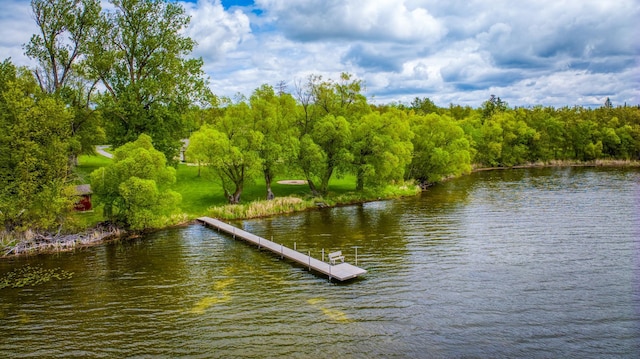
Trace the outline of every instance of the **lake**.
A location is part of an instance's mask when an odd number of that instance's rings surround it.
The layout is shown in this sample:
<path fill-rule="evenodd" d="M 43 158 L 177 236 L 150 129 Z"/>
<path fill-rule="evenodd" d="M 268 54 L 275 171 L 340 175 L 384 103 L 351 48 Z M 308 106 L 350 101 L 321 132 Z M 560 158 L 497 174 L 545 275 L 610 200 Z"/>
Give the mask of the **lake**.
<path fill-rule="evenodd" d="M 640 353 L 640 169 L 555 168 L 480 172 L 441 184 L 414 198 L 327 209 L 265 219 L 233 222 L 246 230 L 320 258 L 322 251 L 342 250 L 351 264 L 358 249 L 358 265 L 369 271 L 363 278 L 337 284 L 268 253 L 199 225 L 164 230 L 135 239 L 60 254 L 0 261 L 0 279 L 12 273 L 49 273 L 51 281 L 34 286 L 0 288 L 0 358 L 63 357 L 317 358 L 575 357 L 638 357 Z"/>

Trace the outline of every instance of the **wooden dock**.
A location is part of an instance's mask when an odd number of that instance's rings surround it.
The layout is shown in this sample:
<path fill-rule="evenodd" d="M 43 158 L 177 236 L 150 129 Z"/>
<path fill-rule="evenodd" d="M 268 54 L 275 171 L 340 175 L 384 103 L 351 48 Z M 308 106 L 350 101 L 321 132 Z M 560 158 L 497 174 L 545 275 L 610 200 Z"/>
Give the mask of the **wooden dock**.
<path fill-rule="evenodd" d="M 302 253 L 253 234 L 219 220 L 208 217 L 202 217 L 197 220 L 205 225 L 239 238 L 256 245 L 260 248 L 264 248 L 282 257 L 297 263 L 314 271 L 325 275 L 332 279 L 343 281 L 355 278 L 368 272 L 363 269 L 348 263 L 343 263 L 332 265 Z"/>

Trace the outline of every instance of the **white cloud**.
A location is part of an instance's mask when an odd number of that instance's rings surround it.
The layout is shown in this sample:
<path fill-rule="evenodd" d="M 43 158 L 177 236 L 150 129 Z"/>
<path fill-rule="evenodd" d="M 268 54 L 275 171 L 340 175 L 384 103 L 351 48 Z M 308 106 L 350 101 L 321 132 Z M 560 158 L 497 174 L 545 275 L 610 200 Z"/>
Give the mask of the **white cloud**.
<path fill-rule="evenodd" d="M 191 17 L 191 22 L 185 34 L 196 41 L 198 45 L 193 54 L 202 57 L 205 61 L 210 62 L 219 60 L 226 54 L 236 49 L 239 44 L 251 37 L 251 31 L 249 17 L 241 11 L 237 10 L 230 12 L 225 11 L 220 0 L 200 0 L 196 3 L 183 3 L 188 13 Z"/>
<path fill-rule="evenodd" d="M 411 42 L 435 41 L 441 38 L 446 32 L 441 23 L 436 19 L 424 8 L 407 9 L 402 1 L 384 0 L 309 0 L 303 1 L 269 0 L 255 0 L 256 5 L 266 10 L 268 16 L 277 22 L 276 26 L 288 37 L 296 40 L 307 41 L 322 41 L 335 39 L 352 40 Z"/>
<path fill-rule="evenodd" d="M 32 35 L 36 32 L 37 28 L 33 19 L 29 2 L 17 0 L 0 0 L 0 61 L 10 57 L 13 63 L 19 65 L 33 65 L 32 61 L 24 54 L 23 45 L 29 41 Z"/>
<path fill-rule="evenodd" d="M 558 106 L 601 104 L 601 97 L 610 97 L 614 103 L 640 104 L 640 91 L 636 83 L 640 75 L 640 43 L 637 39 L 640 4 L 637 0 L 602 1 L 598 0 L 522 0 L 516 4 L 506 0 L 483 1 L 475 0 L 254 0 L 254 6 L 223 8 L 219 0 L 201 0 L 195 3 L 183 3 L 192 18 L 190 27 L 185 33 L 199 43 L 193 55 L 202 56 L 215 93 L 231 97 L 238 92 L 248 95 L 264 82 L 273 85 L 285 80 L 291 90 L 295 82 L 313 74 L 336 79 L 340 72 L 349 72 L 366 82 L 367 96 L 375 96 L 375 102 L 408 101 L 416 97 L 430 97 L 436 104 L 446 106 L 451 102 L 477 107 L 493 93 L 514 105 L 542 104 Z M 4 56 L 11 55 L 18 64 L 26 64 L 21 47 L 35 30 L 27 1 L 0 0 L 0 50 Z"/>

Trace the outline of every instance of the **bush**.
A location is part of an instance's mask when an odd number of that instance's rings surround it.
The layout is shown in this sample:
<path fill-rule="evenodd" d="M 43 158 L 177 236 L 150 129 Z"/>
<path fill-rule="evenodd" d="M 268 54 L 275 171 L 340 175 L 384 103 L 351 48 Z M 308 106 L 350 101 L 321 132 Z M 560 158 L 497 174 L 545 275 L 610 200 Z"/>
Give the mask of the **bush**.
<path fill-rule="evenodd" d="M 178 205 L 182 201 L 179 193 L 168 189 L 176 180 L 175 169 L 167 166 L 165 155 L 154 149 L 149 136 L 143 134 L 134 142 L 128 143 L 117 149 L 114 154 L 114 160 L 112 164 L 94 171 L 91 175 L 92 188 L 96 197 L 96 202 L 104 204 L 104 216 L 110 220 L 123 223 L 130 229 L 137 230 L 160 227 L 170 224 L 179 217 L 175 216 L 179 211 Z"/>

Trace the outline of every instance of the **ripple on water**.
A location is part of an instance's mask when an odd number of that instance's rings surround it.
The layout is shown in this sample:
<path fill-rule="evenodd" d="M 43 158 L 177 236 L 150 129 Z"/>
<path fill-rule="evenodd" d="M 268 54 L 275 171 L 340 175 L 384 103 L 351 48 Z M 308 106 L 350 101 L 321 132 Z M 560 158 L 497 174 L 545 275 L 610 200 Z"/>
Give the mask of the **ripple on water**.
<path fill-rule="evenodd" d="M 345 284 L 332 283 L 272 255 L 198 225 L 156 232 L 135 241 L 114 243 L 73 253 L 0 264 L 0 275 L 19 265 L 40 263 L 47 268 L 60 268 L 75 274 L 71 279 L 31 288 L 0 289 L 0 324 L 3 329 L 0 351 L 2 357 L 249 357 L 259 358 L 370 357 L 633 357 L 640 351 L 638 254 L 640 179 L 638 170 L 547 169 L 479 173 L 430 188 L 423 196 L 235 223 L 254 232 L 320 258 L 322 250 L 341 249 L 352 263 L 358 246 L 358 264 L 369 271 L 364 278 Z"/>

